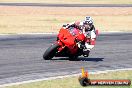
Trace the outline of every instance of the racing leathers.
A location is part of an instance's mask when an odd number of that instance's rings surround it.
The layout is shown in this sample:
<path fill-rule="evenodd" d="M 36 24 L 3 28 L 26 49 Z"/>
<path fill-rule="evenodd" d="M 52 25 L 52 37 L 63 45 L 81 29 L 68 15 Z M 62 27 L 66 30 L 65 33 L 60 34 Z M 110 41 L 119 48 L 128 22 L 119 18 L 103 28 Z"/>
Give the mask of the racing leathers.
<path fill-rule="evenodd" d="M 90 29 L 86 30 L 84 25 L 83 21 L 81 22 L 73 22 L 69 24 L 63 25 L 63 28 L 68 29 L 69 27 L 73 27 L 78 28 L 81 32 L 82 30 L 82 32 L 85 36 L 86 37 L 86 41 L 84 45 L 82 45 L 78 44 L 78 47 L 81 48 L 83 47 L 83 56 L 88 57 L 89 55 L 90 50 L 94 47 L 96 38 L 96 33 L 94 25 L 91 25 Z"/>

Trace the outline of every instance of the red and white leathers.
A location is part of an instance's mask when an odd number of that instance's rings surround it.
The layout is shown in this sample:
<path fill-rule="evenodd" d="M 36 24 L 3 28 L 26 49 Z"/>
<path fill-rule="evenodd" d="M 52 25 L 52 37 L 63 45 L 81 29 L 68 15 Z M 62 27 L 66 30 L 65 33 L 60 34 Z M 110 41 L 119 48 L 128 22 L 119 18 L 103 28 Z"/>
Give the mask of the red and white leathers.
<path fill-rule="evenodd" d="M 73 27 L 77 27 L 82 31 L 86 38 L 85 46 L 84 51 L 88 51 L 87 50 L 89 51 L 94 47 L 96 38 L 96 33 L 94 25 L 92 25 L 92 26 L 89 30 L 85 30 L 84 24 L 82 20 L 82 22 L 77 21 L 70 23 L 64 26 L 63 27 L 67 29 L 69 29 L 67 28 L 72 26 Z"/>
<path fill-rule="evenodd" d="M 93 30 L 85 32 L 83 32 L 85 36 L 87 39 L 86 43 L 85 41 L 85 46 L 87 50 L 90 50 L 94 47 L 96 38 L 96 33 L 94 29 Z"/>

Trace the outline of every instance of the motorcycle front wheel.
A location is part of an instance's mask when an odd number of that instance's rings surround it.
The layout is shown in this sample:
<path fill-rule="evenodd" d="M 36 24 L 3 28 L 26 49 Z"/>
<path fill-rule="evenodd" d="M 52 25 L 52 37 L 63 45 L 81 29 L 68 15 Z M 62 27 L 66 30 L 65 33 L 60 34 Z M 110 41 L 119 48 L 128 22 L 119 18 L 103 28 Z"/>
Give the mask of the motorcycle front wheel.
<path fill-rule="evenodd" d="M 59 46 L 57 43 L 52 45 L 45 51 L 45 53 L 43 55 L 43 59 L 46 60 L 50 60 L 54 57 L 58 50 L 57 50 Z"/>

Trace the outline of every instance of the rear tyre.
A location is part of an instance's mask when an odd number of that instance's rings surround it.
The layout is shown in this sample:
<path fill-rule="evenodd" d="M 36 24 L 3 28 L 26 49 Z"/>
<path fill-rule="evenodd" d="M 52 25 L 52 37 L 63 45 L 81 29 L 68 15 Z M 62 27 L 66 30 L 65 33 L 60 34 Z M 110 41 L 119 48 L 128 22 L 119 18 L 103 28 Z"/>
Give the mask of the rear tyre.
<path fill-rule="evenodd" d="M 56 49 L 60 46 L 58 44 L 54 44 L 52 45 L 47 49 L 43 55 L 43 59 L 46 60 L 50 60 L 54 57 L 58 50 Z"/>

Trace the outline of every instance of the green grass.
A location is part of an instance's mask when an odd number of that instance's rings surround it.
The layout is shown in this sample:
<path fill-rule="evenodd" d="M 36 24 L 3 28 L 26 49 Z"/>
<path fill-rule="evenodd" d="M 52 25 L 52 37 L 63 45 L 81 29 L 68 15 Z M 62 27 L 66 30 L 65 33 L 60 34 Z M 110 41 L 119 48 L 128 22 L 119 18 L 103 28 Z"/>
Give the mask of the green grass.
<path fill-rule="evenodd" d="M 132 0 L 0 0 L 0 2 L 27 2 L 40 3 L 58 3 L 63 4 L 65 3 L 70 4 L 74 4 L 72 3 L 77 4 L 132 4 Z"/>
<path fill-rule="evenodd" d="M 34 33 L 53 32 L 58 32 L 62 25 L 68 23 L 78 20 L 83 20 L 85 16 L 90 15 L 88 16 L 92 16 L 94 21 L 95 27 L 99 29 L 100 32 L 109 31 L 119 31 L 132 32 L 132 24 L 131 26 L 132 20 L 132 8 L 69 8 L 71 7 L 67 8 L 63 7 L 64 8 L 55 7 L 57 8 L 49 7 L 11 7 L 13 8 L 8 7 L 4 6 L 6 7 L 0 7 L 0 34 L 8 34 L 27 33 Z"/>
<path fill-rule="evenodd" d="M 36 15 L 36 17 L 30 16 L 3 16 L 0 21 L 0 34 L 8 34 L 25 33 L 35 33 L 52 32 L 58 32 L 60 28 L 63 24 L 71 22 L 75 20 L 76 20 L 76 18 L 80 19 L 80 20 L 84 18 L 84 16 L 73 16 L 75 17 L 71 16 L 67 17 L 65 16 L 61 17 L 57 16 L 56 17 L 52 16 L 48 16 L 48 20 L 46 17 L 41 16 L 37 17 Z M 97 28 L 98 28 L 100 32 L 109 31 L 132 31 L 132 24 L 131 26 L 132 20 L 129 20 L 132 18 L 131 14 L 130 16 L 93 16 L 94 21 L 96 29 Z M 18 20 L 14 22 L 14 19 L 16 19 Z M 124 23 L 121 23 L 122 22 Z"/>
<path fill-rule="evenodd" d="M 18 85 L 7 87 L 5 88 L 85 88 L 81 86 L 78 81 L 78 76 L 74 77 L 69 77 L 61 79 L 58 79 L 45 81 L 30 83 Z M 132 70 L 130 71 L 119 71 L 106 73 L 98 74 L 91 74 L 89 75 L 90 79 L 130 79 L 132 82 Z M 84 87 L 87 88 L 132 88 L 132 84 L 131 86 L 125 86 L 127 87 L 123 86 L 96 86 Z"/>

